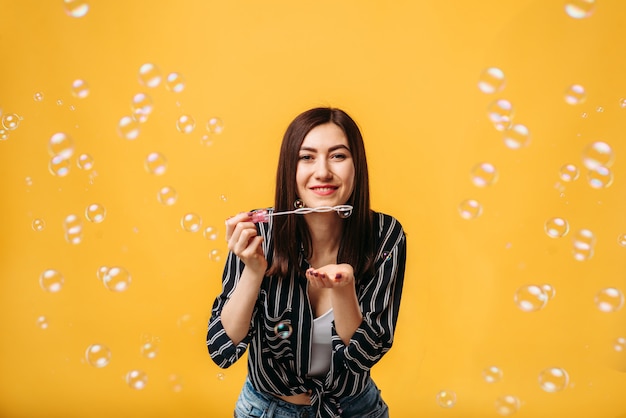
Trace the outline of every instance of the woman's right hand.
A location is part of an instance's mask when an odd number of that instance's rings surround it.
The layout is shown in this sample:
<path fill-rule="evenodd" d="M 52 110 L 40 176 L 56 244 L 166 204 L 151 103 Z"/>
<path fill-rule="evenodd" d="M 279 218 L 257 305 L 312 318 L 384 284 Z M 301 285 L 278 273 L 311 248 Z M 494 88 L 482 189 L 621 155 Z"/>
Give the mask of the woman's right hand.
<path fill-rule="evenodd" d="M 226 220 L 226 239 L 228 243 L 228 249 L 240 258 L 246 267 L 262 275 L 267 271 L 267 261 L 262 247 L 263 237 L 258 235 L 256 225 L 251 221 L 251 217 L 249 213 L 244 212 L 236 215 Z"/>

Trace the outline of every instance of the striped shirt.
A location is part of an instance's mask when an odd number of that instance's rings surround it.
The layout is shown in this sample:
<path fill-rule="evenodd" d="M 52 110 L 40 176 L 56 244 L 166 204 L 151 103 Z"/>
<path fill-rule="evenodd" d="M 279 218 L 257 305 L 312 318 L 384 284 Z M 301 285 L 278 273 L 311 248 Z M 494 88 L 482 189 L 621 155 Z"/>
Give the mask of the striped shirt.
<path fill-rule="evenodd" d="M 308 376 L 310 366 L 313 314 L 307 292 L 307 279 L 295 270 L 289 278 L 265 277 L 261 285 L 257 302 L 254 308 L 248 335 L 236 346 L 225 332 L 221 320 L 221 312 L 237 284 L 244 268 L 243 262 L 231 252 L 225 264 L 222 290 L 214 302 L 208 326 L 207 345 L 211 358 L 220 368 L 227 368 L 243 356 L 248 346 L 248 376 L 256 390 L 270 394 L 287 396 L 309 392 L 318 417 L 339 417 L 341 397 L 354 395 L 361 392 L 369 380 L 370 370 L 392 346 L 400 306 L 406 259 L 406 237 L 402 226 L 394 217 L 374 211 L 375 251 L 375 273 L 368 277 L 361 277 L 355 284 L 363 319 L 347 346 L 332 327 L 332 359 L 330 369 L 326 376 Z M 273 254 L 271 217 L 270 222 L 257 224 L 263 239 L 264 254 Z M 288 337 L 276 334 L 275 327 L 279 325 L 292 331 Z M 304 272 L 308 266 L 301 251 L 299 262 Z"/>

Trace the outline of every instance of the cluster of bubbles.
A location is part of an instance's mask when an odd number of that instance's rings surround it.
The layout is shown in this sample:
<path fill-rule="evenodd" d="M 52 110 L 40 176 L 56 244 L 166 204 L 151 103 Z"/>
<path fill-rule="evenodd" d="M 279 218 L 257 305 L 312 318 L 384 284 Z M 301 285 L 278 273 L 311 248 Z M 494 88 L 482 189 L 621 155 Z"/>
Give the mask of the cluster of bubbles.
<path fill-rule="evenodd" d="M 9 132 L 17 129 L 23 119 L 22 117 L 14 113 L 4 113 L 0 107 L 0 141 L 5 141 L 9 139 Z"/>

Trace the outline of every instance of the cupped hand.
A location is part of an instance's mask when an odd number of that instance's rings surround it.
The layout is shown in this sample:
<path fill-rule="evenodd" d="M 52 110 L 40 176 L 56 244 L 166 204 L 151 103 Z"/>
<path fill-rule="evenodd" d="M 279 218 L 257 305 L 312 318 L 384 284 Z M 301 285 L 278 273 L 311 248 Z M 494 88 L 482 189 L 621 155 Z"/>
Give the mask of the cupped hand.
<path fill-rule="evenodd" d="M 354 284 L 354 271 L 351 265 L 343 263 L 345 264 L 331 264 L 318 268 L 309 268 L 306 272 L 306 278 L 312 286 L 319 288 L 339 288 Z"/>
<path fill-rule="evenodd" d="M 228 243 L 228 249 L 238 256 L 246 266 L 256 271 L 264 273 L 267 268 L 267 261 L 262 246 L 263 238 L 258 235 L 255 224 L 251 220 L 250 213 L 243 212 L 236 215 L 226 220 L 226 239 Z"/>

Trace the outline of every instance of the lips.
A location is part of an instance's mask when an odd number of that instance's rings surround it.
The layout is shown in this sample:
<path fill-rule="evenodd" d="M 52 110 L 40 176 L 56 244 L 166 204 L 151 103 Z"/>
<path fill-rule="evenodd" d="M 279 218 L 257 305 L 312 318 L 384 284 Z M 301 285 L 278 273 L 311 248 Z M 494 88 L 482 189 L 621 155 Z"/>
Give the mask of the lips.
<path fill-rule="evenodd" d="M 338 188 L 337 186 L 313 186 L 309 188 L 315 193 L 321 195 L 326 195 L 334 193 Z"/>

